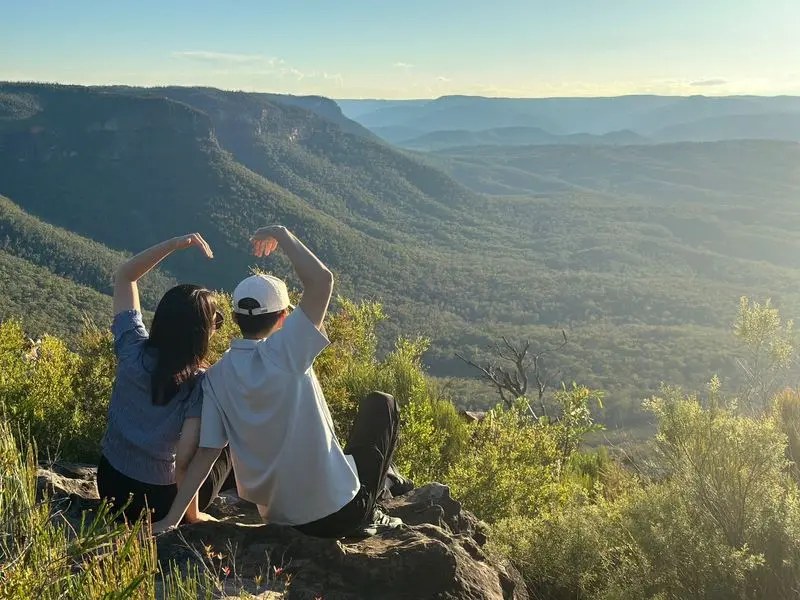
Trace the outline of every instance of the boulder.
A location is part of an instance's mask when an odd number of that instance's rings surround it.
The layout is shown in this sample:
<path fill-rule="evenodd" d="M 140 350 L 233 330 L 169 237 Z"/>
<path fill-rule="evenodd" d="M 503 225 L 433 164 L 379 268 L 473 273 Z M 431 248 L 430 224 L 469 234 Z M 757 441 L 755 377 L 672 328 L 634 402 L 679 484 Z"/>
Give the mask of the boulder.
<path fill-rule="evenodd" d="M 528 596 L 517 570 L 490 557 L 481 549 L 486 540 L 486 526 L 454 500 L 446 486 L 433 483 L 384 502 L 386 512 L 403 520 L 405 525 L 362 540 L 346 541 L 320 539 L 307 536 L 290 527 L 260 523 L 255 507 L 229 491 L 217 499 L 209 511 L 221 521 L 183 526 L 159 536 L 156 541 L 161 564 L 193 565 L 212 572 L 222 580 L 220 592 L 235 596 L 242 588 L 262 598 L 295 600 L 424 599 L 527 600 Z M 96 507 L 98 502 L 93 469 L 87 466 L 58 464 L 40 468 L 39 487 L 50 490 L 60 511 L 69 518 L 79 518 L 82 511 Z"/>
<path fill-rule="evenodd" d="M 53 513 L 57 513 L 64 518 L 75 528 L 79 526 L 83 512 L 95 510 L 100 502 L 96 485 L 96 467 L 90 465 L 66 463 L 50 463 L 45 465 L 40 465 L 37 471 L 37 496 L 41 499 L 46 491 L 51 503 Z"/>

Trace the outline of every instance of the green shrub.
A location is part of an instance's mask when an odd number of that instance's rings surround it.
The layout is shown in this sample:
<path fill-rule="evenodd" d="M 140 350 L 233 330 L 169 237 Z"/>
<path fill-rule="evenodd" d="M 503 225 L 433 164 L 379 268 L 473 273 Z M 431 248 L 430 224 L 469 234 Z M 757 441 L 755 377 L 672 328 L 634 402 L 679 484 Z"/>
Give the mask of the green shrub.
<path fill-rule="evenodd" d="M 325 325 L 332 343 L 315 364 L 340 438 L 346 440 L 359 400 L 374 389 L 393 394 L 401 406 L 401 434 L 396 460 L 402 473 L 419 483 L 435 480 L 451 485 L 454 496 L 483 519 L 497 523 L 500 532 L 518 522 L 536 522 L 536 531 L 543 529 L 546 518 L 561 514 L 565 507 L 575 507 L 618 495 L 626 479 L 607 455 L 577 452 L 584 434 L 594 428 L 587 406 L 595 393 L 579 386 L 563 390 L 559 400 L 566 418 L 556 423 L 532 419 L 522 402 L 512 408 L 498 407 L 481 423 L 466 423 L 452 403 L 425 374 L 421 358 L 427 347 L 427 340 L 399 338 L 391 352 L 378 357 L 376 328 L 384 317 L 381 305 L 370 302 L 354 303 L 340 298 Z M 56 338 L 45 338 L 34 353 L 18 323 L 11 321 L 0 324 L 0 406 L 11 421 L 41 443 L 41 454 L 72 460 L 97 460 L 116 365 L 109 331 L 87 324 L 74 353 Z M 218 304 L 226 323 L 211 341 L 211 362 L 220 357 L 238 331 L 231 317 L 229 296 L 219 295 Z M 521 549 L 531 536 L 518 536 L 509 552 L 522 561 Z M 152 569 L 149 564 L 141 563 L 142 570 Z"/>
<path fill-rule="evenodd" d="M 772 405 L 772 414 L 778 428 L 786 437 L 787 442 L 786 449 L 786 457 L 789 462 L 788 469 L 796 483 L 800 483 L 800 392 L 790 389 L 786 389 L 775 396 Z"/>
<path fill-rule="evenodd" d="M 48 600 L 67 598 L 76 600 L 110 598 L 117 600 L 154 598 L 156 583 L 159 579 L 173 600 L 209 598 L 217 583 L 199 573 L 186 577 L 171 569 L 165 574 L 159 574 L 155 544 L 145 523 L 137 523 L 131 527 L 116 523 L 107 507 L 103 505 L 93 514 L 88 514 L 76 529 L 58 516 L 54 516 L 49 497 L 37 495 L 37 466 L 35 449 L 31 445 L 21 448 L 12 435 L 11 428 L 4 418 L 0 418 L 0 566 L 0 598 L 11 600 L 28 600 L 33 597 Z M 200 589 L 209 591 L 198 596 Z"/>
<path fill-rule="evenodd" d="M 511 558 L 521 568 L 535 598 L 557 599 L 578 598 L 629 599 L 641 598 L 780 599 L 795 598 L 800 580 L 800 503 L 796 482 L 787 474 L 786 443 L 773 415 L 758 417 L 742 416 L 727 408 L 703 408 L 695 397 L 683 397 L 677 389 L 665 389 L 664 396 L 647 403 L 659 419 L 658 460 L 667 475 L 661 482 L 626 487 L 610 499 L 599 496 L 591 503 L 573 502 L 560 509 L 533 516 L 514 516 L 496 522 L 491 540 L 493 550 Z"/>

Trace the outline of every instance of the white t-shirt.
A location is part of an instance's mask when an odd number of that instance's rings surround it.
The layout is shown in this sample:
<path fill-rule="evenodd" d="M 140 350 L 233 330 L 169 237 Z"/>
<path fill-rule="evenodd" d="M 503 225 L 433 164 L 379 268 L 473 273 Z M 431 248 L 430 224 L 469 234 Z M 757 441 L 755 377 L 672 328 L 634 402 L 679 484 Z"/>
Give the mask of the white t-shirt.
<path fill-rule="evenodd" d="M 203 384 L 203 403 L 200 439 L 200 447 L 220 448 L 229 443 L 240 497 L 258 504 L 262 516 L 269 522 L 292 525 L 306 524 L 336 512 L 355 497 L 360 486 L 353 458 L 344 454 L 335 435 L 332 419 L 321 388 L 312 367 L 313 361 L 329 342 L 298 307 L 286 320 L 282 328 L 263 341 L 235 339 L 226 354 L 207 371 Z"/>

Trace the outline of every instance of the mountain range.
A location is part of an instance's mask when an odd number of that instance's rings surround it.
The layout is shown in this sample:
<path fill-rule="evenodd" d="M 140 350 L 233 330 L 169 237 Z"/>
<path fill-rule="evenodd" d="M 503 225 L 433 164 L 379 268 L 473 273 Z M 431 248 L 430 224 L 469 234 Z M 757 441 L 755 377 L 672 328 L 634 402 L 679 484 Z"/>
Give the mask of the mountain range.
<path fill-rule="evenodd" d="M 613 425 L 639 420 L 638 402 L 665 381 L 698 388 L 714 373 L 735 378 L 735 363 L 729 328 L 740 294 L 772 298 L 791 317 L 800 309 L 800 213 L 794 201 L 800 191 L 800 145 L 777 141 L 653 144 L 476 145 L 423 152 L 397 149 L 346 116 L 350 108 L 322 98 L 221 91 L 209 88 L 88 87 L 0 83 L 0 302 L 0 318 L 19 316 L 33 335 L 49 331 L 71 336 L 84 313 L 106 323 L 110 313 L 110 272 L 123 257 L 169 236 L 200 230 L 216 251 L 210 263 L 188 253 L 169 258 L 159 273 L 149 276 L 143 292 L 148 309 L 176 279 L 230 290 L 255 261 L 248 254 L 247 236 L 259 225 L 280 221 L 295 231 L 336 271 L 337 291 L 352 298 L 380 298 L 390 316 L 381 331 L 382 348 L 389 349 L 397 334 L 429 336 L 432 344 L 424 359 L 433 376 L 459 378 L 451 385 L 461 406 L 484 406 L 493 401 L 491 392 L 463 382 L 474 372 L 455 357 L 456 351 L 479 360 L 488 356 L 486 346 L 503 335 L 545 346 L 565 329 L 571 343 L 548 359 L 554 374 L 608 391 L 604 420 Z M 280 275 L 291 276 L 280 254 L 266 265 Z M 493 128 L 487 121 L 474 132 Z"/>
<path fill-rule="evenodd" d="M 344 113 L 388 141 L 419 149 L 441 149 L 441 143 L 428 144 L 425 136 L 433 135 L 435 140 L 458 132 L 483 132 L 473 140 L 461 133 L 463 145 L 477 145 L 489 143 L 514 144 L 513 130 L 540 130 L 554 137 L 552 143 L 581 143 L 555 137 L 579 134 L 601 136 L 622 132 L 631 132 L 654 142 L 685 141 L 718 141 L 730 139 L 773 139 L 787 141 L 800 141 L 800 98 L 788 96 L 774 97 L 739 96 L 723 97 L 693 96 L 689 97 L 641 96 L 602 98 L 491 98 L 467 96 L 447 96 L 432 100 L 385 101 L 365 100 L 338 100 Z M 486 130 L 493 130 L 494 139 L 487 139 Z M 533 138 L 529 143 L 544 143 Z M 609 143 L 617 143 L 612 135 Z M 422 139 L 422 143 L 409 141 Z"/>
<path fill-rule="evenodd" d="M 649 139 L 630 131 L 616 131 L 600 135 L 583 133 L 556 135 L 535 127 L 507 127 L 475 131 L 462 130 L 436 131 L 409 139 L 395 141 L 396 145 L 405 148 L 424 151 L 471 146 L 497 145 L 502 146 L 549 145 L 633 145 L 650 143 Z"/>

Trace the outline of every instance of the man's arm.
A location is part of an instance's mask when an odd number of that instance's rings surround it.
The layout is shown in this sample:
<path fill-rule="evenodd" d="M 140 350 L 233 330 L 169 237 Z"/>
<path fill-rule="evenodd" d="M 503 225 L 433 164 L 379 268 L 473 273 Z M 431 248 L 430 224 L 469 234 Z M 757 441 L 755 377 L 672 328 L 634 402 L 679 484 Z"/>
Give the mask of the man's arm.
<path fill-rule="evenodd" d="M 214 258 L 210 247 L 200 235 L 195 233 L 189 235 L 173 238 L 157 244 L 138 254 L 119 266 L 114 276 L 113 309 L 114 315 L 127 310 L 134 310 L 141 311 L 137 281 L 151 270 L 174 251 L 194 246 L 199 247 L 207 258 Z"/>
<path fill-rule="evenodd" d="M 190 503 L 209 474 L 216 460 L 220 454 L 223 448 L 210 448 L 200 447 L 197 451 L 191 461 L 168 514 L 161 520 L 153 524 L 153 533 L 160 533 L 178 525 L 186 512 Z"/>
<path fill-rule="evenodd" d="M 276 225 L 262 228 L 257 231 L 252 238 L 253 246 L 253 253 L 257 256 L 267 256 L 280 245 L 289 259 L 303 286 L 303 294 L 299 306 L 311 322 L 319 329 L 321 328 L 329 305 L 333 287 L 333 276 L 329 269 L 298 239 L 287 229 L 282 226 Z"/>
<path fill-rule="evenodd" d="M 176 482 L 179 489 L 183 486 L 190 464 L 198 449 L 200 433 L 200 417 L 190 417 L 185 419 L 176 450 Z M 185 518 L 188 523 L 213 520 L 211 516 L 199 511 L 198 494 L 195 494 L 186 511 Z"/>

